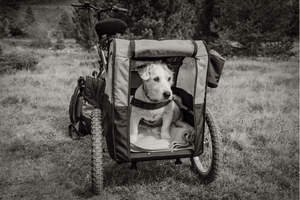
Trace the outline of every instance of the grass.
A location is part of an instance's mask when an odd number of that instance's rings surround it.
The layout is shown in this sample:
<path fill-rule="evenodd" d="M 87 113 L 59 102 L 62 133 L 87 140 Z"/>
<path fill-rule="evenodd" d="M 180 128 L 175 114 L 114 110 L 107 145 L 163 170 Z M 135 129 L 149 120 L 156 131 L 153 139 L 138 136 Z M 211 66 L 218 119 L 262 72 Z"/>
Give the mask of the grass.
<path fill-rule="evenodd" d="M 104 194 L 100 197 L 93 196 L 90 190 L 90 151 L 91 147 L 90 136 L 85 137 L 77 141 L 72 141 L 68 135 L 67 128 L 69 121 L 68 110 L 69 102 L 79 76 L 89 74 L 94 70 L 94 61 L 97 55 L 82 53 L 53 53 L 43 50 L 41 60 L 34 71 L 21 70 L 16 73 L 0 77 L 0 110 L 1 118 L 0 123 L 1 145 L 0 156 L 0 199 L 171 199 L 299 199 L 299 63 L 297 59 L 281 62 L 263 62 L 243 59 L 229 60 L 224 69 L 218 88 L 209 90 L 208 99 L 208 105 L 219 122 L 222 134 L 222 165 L 219 178 L 211 184 L 206 185 L 202 183 L 195 172 L 190 169 L 191 165 L 189 159 L 184 159 L 182 165 L 175 165 L 173 161 L 155 161 L 138 163 L 138 170 L 134 171 L 129 170 L 130 163 L 117 165 L 108 155 L 104 155 Z M 37 55 L 41 54 L 41 50 L 36 50 Z M 10 47 L 6 46 L 5 51 L 9 51 Z"/>

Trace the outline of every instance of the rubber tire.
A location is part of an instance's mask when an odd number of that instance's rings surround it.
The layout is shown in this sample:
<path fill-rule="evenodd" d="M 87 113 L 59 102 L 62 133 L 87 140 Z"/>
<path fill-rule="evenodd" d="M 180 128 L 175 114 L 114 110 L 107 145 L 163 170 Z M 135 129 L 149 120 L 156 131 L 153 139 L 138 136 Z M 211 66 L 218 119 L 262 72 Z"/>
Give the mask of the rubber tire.
<path fill-rule="evenodd" d="M 94 109 L 92 112 L 91 117 L 92 115 L 91 124 L 91 135 L 92 141 L 91 162 L 91 179 L 92 185 L 91 183 L 92 190 L 95 195 L 98 195 L 103 193 L 103 165 L 102 158 L 103 154 L 102 143 L 102 134 L 103 130 L 101 124 L 101 110 L 99 109 Z"/>
<path fill-rule="evenodd" d="M 210 146 L 207 148 L 206 144 L 202 144 L 204 145 L 203 153 L 201 155 L 194 157 L 191 158 L 191 162 L 194 169 L 195 168 L 200 177 L 205 184 L 210 183 L 214 181 L 218 176 L 219 172 L 220 160 L 220 130 L 218 124 L 216 120 L 211 113 L 209 109 L 206 108 L 205 115 L 205 123 L 207 124 L 205 132 L 204 141 L 206 141 L 206 138 L 210 136 L 211 140 L 210 139 L 208 145 Z M 202 162 L 201 158 L 203 159 L 205 154 L 208 149 L 208 148 L 212 148 L 211 151 L 212 155 L 209 157 L 210 161 L 208 161 L 209 165 L 206 170 L 202 167 L 204 162 Z M 208 130 L 207 129 L 208 126 Z"/>

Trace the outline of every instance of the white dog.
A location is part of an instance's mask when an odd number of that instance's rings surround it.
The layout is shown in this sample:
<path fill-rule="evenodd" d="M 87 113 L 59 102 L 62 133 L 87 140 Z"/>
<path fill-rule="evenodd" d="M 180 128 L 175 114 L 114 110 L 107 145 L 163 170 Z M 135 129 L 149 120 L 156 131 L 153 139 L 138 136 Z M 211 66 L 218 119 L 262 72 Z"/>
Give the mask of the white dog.
<path fill-rule="evenodd" d="M 180 109 L 177 105 L 173 100 L 173 95 L 175 99 L 179 98 L 181 100 L 180 98 L 172 94 L 171 86 L 173 81 L 173 72 L 168 68 L 166 64 L 160 63 L 150 64 L 141 66 L 137 68 L 139 74 L 143 81 L 143 83 L 136 91 L 134 98 L 137 103 L 135 105 L 132 100 L 132 108 L 130 120 L 130 142 L 134 144 L 137 140 L 138 130 L 138 126 L 141 119 L 148 125 L 162 125 L 161 130 L 161 139 L 169 139 L 171 138 L 169 130 L 171 123 L 175 123 L 177 127 L 178 126 L 187 128 L 186 123 L 182 123 L 182 115 Z M 145 107 L 153 105 L 155 109 L 146 109 L 138 104 L 144 104 Z"/>

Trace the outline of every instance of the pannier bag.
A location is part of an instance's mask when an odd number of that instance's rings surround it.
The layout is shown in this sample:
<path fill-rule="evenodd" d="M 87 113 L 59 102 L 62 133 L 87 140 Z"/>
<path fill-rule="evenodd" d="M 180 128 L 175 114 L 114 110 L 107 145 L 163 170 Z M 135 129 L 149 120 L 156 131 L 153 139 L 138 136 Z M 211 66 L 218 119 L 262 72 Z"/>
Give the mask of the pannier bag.
<path fill-rule="evenodd" d="M 210 62 L 208 69 L 207 78 L 207 85 L 212 88 L 216 88 L 218 85 L 219 79 L 220 79 L 223 68 L 225 61 L 225 60 L 219 53 L 214 50 L 211 49 L 209 52 Z"/>
<path fill-rule="evenodd" d="M 75 89 L 70 101 L 69 110 L 70 119 L 71 123 L 68 128 L 69 134 L 72 139 L 78 139 L 82 136 L 89 134 L 91 134 L 91 113 L 94 108 L 98 108 L 102 109 L 102 102 L 104 91 L 105 86 L 105 82 L 103 79 L 95 78 L 88 76 L 81 77 L 78 80 L 78 84 Z"/>

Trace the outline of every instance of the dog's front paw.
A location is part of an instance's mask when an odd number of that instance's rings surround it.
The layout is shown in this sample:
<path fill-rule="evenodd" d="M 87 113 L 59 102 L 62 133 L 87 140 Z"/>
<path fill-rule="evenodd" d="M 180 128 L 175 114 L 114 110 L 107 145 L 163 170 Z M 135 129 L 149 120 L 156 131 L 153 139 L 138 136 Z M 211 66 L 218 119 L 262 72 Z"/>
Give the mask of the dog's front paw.
<path fill-rule="evenodd" d="M 134 144 L 137 140 L 137 136 L 131 136 L 130 139 L 130 143 Z"/>
<path fill-rule="evenodd" d="M 137 135 L 138 135 L 137 131 L 132 131 L 130 135 L 130 141 L 131 143 L 135 143 L 137 140 Z"/>
<path fill-rule="evenodd" d="M 161 139 L 166 139 L 167 140 L 171 139 L 170 133 L 168 132 L 161 132 Z"/>
<path fill-rule="evenodd" d="M 189 129 L 187 129 L 188 133 L 191 134 L 195 134 L 195 129 L 193 128 Z"/>
<path fill-rule="evenodd" d="M 187 130 L 191 133 L 195 133 L 195 128 L 190 126 L 187 126 Z"/>

